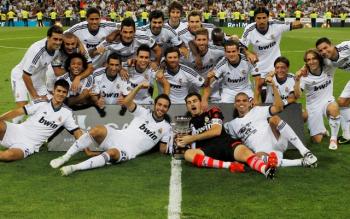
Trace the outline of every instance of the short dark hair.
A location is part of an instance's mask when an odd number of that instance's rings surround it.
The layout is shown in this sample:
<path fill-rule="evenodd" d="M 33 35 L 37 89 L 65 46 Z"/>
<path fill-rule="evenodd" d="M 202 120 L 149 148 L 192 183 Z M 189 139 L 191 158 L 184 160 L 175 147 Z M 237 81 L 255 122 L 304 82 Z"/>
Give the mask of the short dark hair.
<path fill-rule="evenodd" d="M 226 47 L 229 46 L 236 46 L 236 47 L 239 51 L 240 46 L 239 42 L 235 40 L 227 40 L 224 44 L 225 51 L 226 51 Z"/>
<path fill-rule="evenodd" d="M 101 15 L 100 12 L 97 8 L 93 7 L 91 7 L 87 9 L 86 15 L 87 19 L 91 14 L 98 14 L 100 18 Z"/>
<path fill-rule="evenodd" d="M 164 57 L 166 58 L 168 54 L 173 52 L 177 52 L 179 57 L 180 57 L 180 52 L 178 47 L 169 47 L 165 49 L 164 53 Z"/>
<path fill-rule="evenodd" d="M 111 59 L 118 60 L 119 60 L 120 65 L 122 62 L 121 56 L 120 55 L 116 53 L 113 53 L 109 55 L 107 59 L 107 65 Z"/>
<path fill-rule="evenodd" d="M 188 15 L 188 19 L 189 21 L 190 17 L 194 17 L 199 16 L 201 19 L 201 12 L 196 10 L 191 11 Z"/>
<path fill-rule="evenodd" d="M 141 44 L 137 50 L 136 56 L 137 55 L 138 55 L 140 51 L 145 51 L 149 53 L 151 53 L 151 50 L 149 46 L 145 44 Z"/>
<path fill-rule="evenodd" d="M 255 9 L 254 14 L 254 19 L 257 15 L 258 14 L 263 13 L 267 15 L 268 17 L 269 15 L 269 10 L 265 7 L 259 7 Z"/>
<path fill-rule="evenodd" d="M 164 99 L 168 101 L 169 103 L 169 109 L 171 105 L 171 101 L 170 98 L 167 94 L 161 93 L 163 94 L 159 94 L 155 99 L 154 103 L 156 104 L 157 103 L 159 99 Z"/>
<path fill-rule="evenodd" d="M 149 16 L 149 21 L 151 22 L 153 18 L 157 19 L 158 18 L 162 18 L 163 22 L 164 20 L 164 15 L 162 11 L 158 10 L 155 10 L 151 12 Z"/>
<path fill-rule="evenodd" d="M 55 25 L 54 25 L 50 27 L 47 32 L 47 36 L 50 37 L 54 34 L 53 33 L 63 34 L 63 30 L 62 27 Z"/>
<path fill-rule="evenodd" d="M 88 63 L 87 64 L 87 59 L 82 54 L 78 53 L 74 53 L 70 55 L 69 55 L 65 62 L 65 66 L 64 66 L 66 71 L 69 72 L 70 68 L 71 60 L 75 58 L 78 58 L 82 60 L 83 64 L 83 68 L 84 70 L 87 69 Z"/>
<path fill-rule="evenodd" d="M 200 94 L 196 92 L 191 92 L 187 94 L 185 98 L 185 102 L 187 103 L 187 99 L 193 96 L 196 96 L 201 102 L 202 99 Z"/>
<path fill-rule="evenodd" d="M 177 1 L 173 1 L 168 7 L 168 11 L 169 15 L 170 13 L 173 9 L 176 9 L 180 10 L 181 13 L 183 13 L 183 5 L 179 2 Z"/>
<path fill-rule="evenodd" d="M 326 37 L 321 37 L 323 38 L 319 38 L 316 42 L 316 46 L 317 48 L 320 44 L 325 43 L 329 45 L 331 45 L 332 44 L 330 40 Z"/>
<path fill-rule="evenodd" d="M 124 26 L 130 27 L 131 25 L 135 31 L 136 30 L 135 21 L 130 17 L 123 19 L 123 21 L 121 23 L 121 30 L 122 30 Z"/>
<path fill-rule="evenodd" d="M 284 63 L 288 68 L 290 66 L 290 62 L 289 62 L 288 58 L 284 57 L 285 56 L 281 56 L 277 58 L 274 62 L 274 65 L 275 67 L 277 63 L 281 62 Z"/>
<path fill-rule="evenodd" d="M 61 79 L 57 80 L 54 84 L 54 89 L 58 86 L 60 86 L 64 88 L 68 91 L 69 91 L 70 86 L 68 82 L 67 81 L 63 79 Z"/>
<path fill-rule="evenodd" d="M 311 53 L 312 54 L 314 54 L 318 60 L 321 67 L 325 66 L 324 65 L 324 60 L 322 56 L 318 51 L 317 49 L 311 48 L 313 49 L 309 49 L 305 52 L 304 57 L 304 61 L 306 64 L 306 56 Z M 308 65 L 307 68 L 309 69 Z"/>
<path fill-rule="evenodd" d="M 195 38 L 199 35 L 206 35 L 208 38 L 209 40 L 209 34 L 208 29 L 204 28 L 200 28 L 196 31 L 195 32 Z"/>

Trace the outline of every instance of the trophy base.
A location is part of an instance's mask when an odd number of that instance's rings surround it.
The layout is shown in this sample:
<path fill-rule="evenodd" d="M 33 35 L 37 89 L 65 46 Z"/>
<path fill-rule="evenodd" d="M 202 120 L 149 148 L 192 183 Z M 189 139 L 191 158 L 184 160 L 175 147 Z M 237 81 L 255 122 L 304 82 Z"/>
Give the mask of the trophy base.
<path fill-rule="evenodd" d="M 173 155 L 174 159 L 179 160 L 184 160 L 184 154 L 178 153 L 176 153 Z"/>
<path fill-rule="evenodd" d="M 174 158 L 178 160 L 184 160 L 184 154 L 187 149 L 190 149 L 186 147 L 187 148 L 179 148 L 175 149 L 175 153 L 173 155 Z"/>

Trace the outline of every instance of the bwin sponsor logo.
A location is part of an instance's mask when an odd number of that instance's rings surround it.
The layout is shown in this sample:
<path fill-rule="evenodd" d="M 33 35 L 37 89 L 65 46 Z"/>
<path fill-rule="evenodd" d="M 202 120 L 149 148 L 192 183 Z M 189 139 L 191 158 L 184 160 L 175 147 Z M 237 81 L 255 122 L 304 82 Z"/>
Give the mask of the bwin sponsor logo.
<path fill-rule="evenodd" d="M 141 130 L 153 140 L 156 140 L 157 138 L 157 136 L 156 136 L 154 131 L 149 130 L 145 125 L 146 124 L 142 124 L 139 128 Z"/>
<path fill-rule="evenodd" d="M 41 123 L 45 125 L 46 126 L 50 127 L 54 129 L 58 127 L 57 123 L 56 125 L 55 122 L 51 122 L 44 119 L 44 117 L 41 117 L 39 121 L 39 123 Z"/>
<path fill-rule="evenodd" d="M 112 97 L 117 98 L 119 95 L 119 93 L 108 93 L 102 92 L 102 96 L 105 97 L 109 98 Z"/>
<path fill-rule="evenodd" d="M 276 45 L 276 42 L 275 41 L 269 44 L 270 45 L 262 46 L 258 46 L 258 49 L 261 50 L 265 50 L 270 48 Z"/>
<path fill-rule="evenodd" d="M 227 81 L 231 83 L 237 83 L 242 82 L 247 78 L 245 77 L 241 77 L 237 79 L 232 79 L 228 78 Z"/>
<path fill-rule="evenodd" d="M 320 90 L 325 88 L 329 85 L 331 84 L 331 80 L 327 81 L 325 82 L 327 83 L 318 86 L 314 86 L 314 91 Z"/>
<path fill-rule="evenodd" d="M 171 89 L 172 88 L 179 89 L 183 86 L 178 85 L 170 84 Z"/>

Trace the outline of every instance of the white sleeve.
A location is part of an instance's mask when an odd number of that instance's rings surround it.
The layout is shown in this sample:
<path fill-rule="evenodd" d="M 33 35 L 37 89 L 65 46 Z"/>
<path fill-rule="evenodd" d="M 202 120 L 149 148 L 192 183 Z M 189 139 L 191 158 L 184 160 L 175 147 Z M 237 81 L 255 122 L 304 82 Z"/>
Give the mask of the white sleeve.
<path fill-rule="evenodd" d="M 26 53 L 24 59 L 23 70 L 31 75 L 33 74 L 38 67 L 40 63 L 40 57 L 42 54 L 43 53 L 39 51 L 41 50 L 36 49 L 35 47 L 31 46 Z"/>
<path fill-rule="evenodd" d="M 136 103 L 136 107 L 134 111 L 130 113 L 132 113 L 135 117 L 142 117 L 147 116 L 148 113 L 150 113 L 150 110 L 147 109 L 140 105 L 137 105 Z"/>
<path fill-rule="evenodd" d="M 238 136 L 234 130 L 233 128 L 234 122 L 234 120 L 232 120 L 232 121 L 224 123 L 224 128 L 227 134 L 228 133 L 231 137 L 232 138 L 238 138 Z"/>
<path fill-rule="evenodd" d="M 27 115 L 31 115 L 35 114 L 37 110 L 41 108 L 43 105 L 44 104 L 48 102 L 46 101 L 34 100 L 32 101 L 26 105 L 25 104 L 24 109 Z"/>
<path fill-rule="evenodd" d="M 164 134 L 160 141 L 160 142 L 165 143 L 168 145 L 170 145 L 172 137 L 172 129 L 170 125 L 166 128 L 166 129 Z"/>
<path fill-rule="evenodd" d="M 69 111 L 69 114 L 64 122 L 64 127 L 70 132 L 75 130 L 79 128 L 79 127 L 76 122 L 71 111 Z"/>

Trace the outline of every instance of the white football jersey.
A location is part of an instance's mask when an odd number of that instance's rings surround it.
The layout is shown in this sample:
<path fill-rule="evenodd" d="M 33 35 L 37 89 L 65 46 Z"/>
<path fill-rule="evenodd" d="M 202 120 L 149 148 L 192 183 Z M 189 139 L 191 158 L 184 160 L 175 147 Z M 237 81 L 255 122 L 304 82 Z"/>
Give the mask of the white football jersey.
<path fill-rule="evenodd" d="M 11 77 L 17 80 L 22 80 L 23 71 L 27 72 L 31 76 L 34 88 L 39 91 L 39 88 L 46 87 L 46 72 L 53 59 L 58 55 L 58 49 L 53 53 L 49 53 L 46 48 L 47 40 L 46 38 L 32 44 L 26 52 L 19 64 L 15 66 L 15 67 L 11 73 Z"/>
<path fill-rule="evenodd" d="M 137 104 L 135 111 L 133 112 L 134 118 L 126 129 L 120 130 L 126 137 L 119 140 L 121 145 L 126 145 L 127 147 L 129 158 L 131 159 L 150 150 L 152 148 L 159 142 L 165 143 L 166 144 L 170 143 L 170 139 L 172 138 L 172 131 L 171 127 L 169 123 L 163 119 L 162 121 L 156 121 L 152 114 L 152 111 L 141 106 Z"/>
<path fill-rule="evenodd" d="M 181 64 L 180 64 L 178 72 L 172 72 L 167 69 L 164 73 L 164 77 L 167 79 L 170 84 L 170 92 L 169 96 L 171 100 L 172 103 L 175 104 L 185 103 L 184 99 L 188 93 L 189 89 L 192 85 L 198 88 L 203 86 L 204 82 L 204 78 L 202 77 L 195 71 L 193 69 Z M 163 93 L 163 89 L 159 84 L 158 88 L 161 92 L 159 93 Z"/>
<path fill-rule="evenodd" d="M 127 96 L 130 92 L 132 89 L 131 84 L 127 81 L 120 79 L 122 78 L 117 76 L 114 80 L 113 80 L 107 77 L 106 71 L 105 67 L 97 69 L 93 74 L 94 82 L 93 88 L 94 86 L 94 93 L 99 94 L 103 97 L 104 97 L 105 103 L 106 104 L 117 104 L 117 99 L 120 95 Z"/>
<path fill-rule="evenodd" d="M 250 75 L 257 76 L 257 68 L 252 65 L 247 59 L 244 55 L 240 54 L 240 62 L 236 65 L 231 65 L 226 57 L 223 57 L 217 64 L 214 68 L 215 76 L 216 79 L 222 82 L 222 87 L 223 91 L 228 92 L 238 92 L 242 91 L 246 89 L 250 89 L 252 88 L 250 80 Z"/>
<path fill-rule="evenodd" d="M 190 41 L 195 39 L 195 35 L 191 33 L 188 29 L 189 28 L 186 28 L 178 32 L 178 35 L 179 37 L 186 45 L 188 48 L 188 44 Z M 209 34 L 209 41 L 213 40 L 211 39 L 212 31 L 215 27 L 215 25 L 207 23 L 202 23 L 202 27 L 207 29 Z"/>
<path fill-rule="evenodd" d="M 128 81 L 131 83 L 131 87 L 134 88 L 144 81 L 148 81 L 149 82 L 152 87 L 155 79 L 156 73 L 153 69 L 149 67 L 144 70 L 143 72 L 139 72 L 135 67 L 127 67 L 128 73 L 129 73 L 129 77 Z M 140 104 L 151 104 L 153 103 L 151 93 L 150 94 L 148 89 L 141 89 L 137 94 L 134 99 L 135 103 Z M 152 102 L 148 102 L 151 101 L 152 101 Z"/>
<path fill-rule="evenodd" d="M 93 78 L 91 75 L 85 78 L 80 80 L 80 89 L 76 92 L 78 93 L 72 93 L 74 92 L 70 89 L 68 93 L 68 97 L 72 96 L 76 96 L 80 94 L 86 89 L 92 89 L 93 83 Z M 73 82 L 72 78 L 70 77 L 70 73 L 68 72 L 63 75 L 57 78 L 57 80 L 62 79 L 66 80 L 69 84 L 70 88 Z"/>
<path fill-rule="evenodd" d="M 336 46 L 337 51 L 339 56 L 337 61 L 332 61 L 332 64 L 336 67 L 337 67 L 346 71 L 350 71 L 350 41 L 344 41 Z"/>
<path fill-rule="evenodd" d="M 192 68 L 198 72 L 202 77 L 206 78 L 209 71 L 214 68 L 214 67 L 224 55 L 224 50 L 214 46 L 209 45 L 207 53 L 203 56 L 201 56 L 202 63 L 203 67 L 202 69 L 197 69 L 195 62 L 195 58 L 191 51 L 188 59 L 181 57 L 180 62 L 185 65 Z"/>
<path fill-rule="evenodd" d="M 181 31 L 185 29 L 187 29 L 188 25 L 189 24 L 185 21 L 186 22 L 180 21 L 180 22 L 178 26 L 177 27 L 173 27 L 169 24 L 169 20 L 165 22 L 166 27 L 167 26 L 176 32 L 177 34 Z"/>
<path fill-rule="evenodd" d="M 51 63 L 52 67 L 59 67 L 64 68 L 65 63 L 68 58 L 68 54 L 66 54 L 63 50 L 59 50 L 58 55 L 53 59 Z M 88 64 L 92 63 L 92 60 L 89 54 L 86 48 L 86 50 L 81 53 L 84 57 L 87 60 Z M 80 53 L 79 49 L 76 49 L 75 53 Z M 85 45 L 84 46 L 85 48 Z"/>
<path fill-rule="evenodd" d="M 255 106 L 242 118 L 238 117 L 229 122 L 225 123 L 224 127 L 227 133 L 231 135 L 232 138 L 237 139 L 241 139 L 249 148 L 253 149 L 261 147 L 262 141 L 268 134 L 270 127 L 268 122 L 268 118 L 271 117 L 270 110 L 270 106 Z"/>
<path fill-rule="evenodd" d="M 333 88 L 334 76 L 335 68 L 327 65 L 325 65 L 322 70 L 322 74 L 318 76 L 308 72 L 308 75 L 305 77 L 301 77 L 300 82 L 300 88 L 306 92 L 306 104 L 309 105 L 317 104 L 320 100 L 327 99 L 331 99 L 333 96 Z"/>
<path fill-rule="evenodd" d="M 110 53 L 116 53 L 121 56 L 122 60 L 122 62 L 126 62 L 127 60 L 136 56 L 137 49 L 141 46 L 139 45 L 145 44 L 152 48 L 156 45 L 155 41 L 150 37 L 149 36 L 141 35 L 135 35 L 135 36 L 131 44 L 127 45 L 125 45 L 121 42 L 116 42 L 108 43 L 108 42 L 104 40 L 100 45 L 97 46 L 102 47 L 103 47 L 110 51 Z"/>
<path fill-rule="evenodd" d="M 73 132 L 75 130 L 79 128 L 76 122 L 73 117 L 71 109 L 64 105 L 57 109 L 53 108 L 52 102 L 43 100 L 35 100 L 24 106 L 24 109 L 27 115 L 29 115 L 28 119 L 25 122 L 21 123 L 27 130 L 27 136 L 31 136 L 32 142 L 37 142 L 35 151 L 38 151 L 39 147 L 52 135 L 63 125 L 69 132 Z"/>
<path fill-rule="evenodd" d="M 288 73 L 287 78 L 284 82 L 279 82 L 277 79 L 276 74 L 273 78 L 273 80 L 277 88 L 282 99 L 283 100 L 287 100 L 288 96 L 292 93 L 294 92 L 294 88 L 295 82 L 294 76 L 292 73 Z M 266 96 L 265 104 L 266 103 L 273 103 L 274 101 L 273 89 L 272 88 L 269 84 L 267 87 Z"/>
<path fill-rule="evenodd" d="M 158 35 L 154 35 L 151 30 L 150 28 L 150 24 L 147 25 L 137 29 L 136 34 L 137 35 L 143 35 L 150 36 L 159 46 L 163 47 L 165 44 L 173 46 L 179 46 L 183 43 L 182 42 L 175 31 L 173 29 L 166 25 L 164 25 L 161 31 Z"/>
<path fill-rule="evenodd" d="M 105 21 L 101 21 L 100 24 L 99 29 L 97 33 L 91 33 L 88 29 L 88 21 L 84 21 L 77 24 L 76 24 L 64 32 L 70 32 L 77 36 L 80 40 L 87 48 L 89 50 L 93 49 L 103 41 L 107 35 L 108 35 L 112 32 L 118 28 L 117 24 L 113 22 Z"/>
<path fill-rule="evenodd" d="M 275 21 L 271 21 L 268 25 L 268 31 L 264 34 L 259 32 L 256 27 L 256 23 L 249 24 L 245 29 L 242 36 L 241 41 L 242 44 L 247 47 L 252 44 L 254 52 L 257 54 L 259 61 L 257 62 L 257 66 L 263 78 L 266 74 L 274 69 L 274 61 L 281 55 L 280 48 L 280 44 L 282 33 L 291 30 L 291 25 L 283 22 Z"/>

